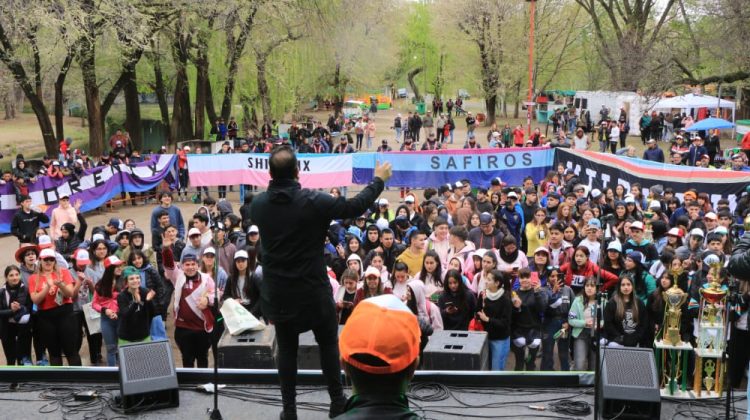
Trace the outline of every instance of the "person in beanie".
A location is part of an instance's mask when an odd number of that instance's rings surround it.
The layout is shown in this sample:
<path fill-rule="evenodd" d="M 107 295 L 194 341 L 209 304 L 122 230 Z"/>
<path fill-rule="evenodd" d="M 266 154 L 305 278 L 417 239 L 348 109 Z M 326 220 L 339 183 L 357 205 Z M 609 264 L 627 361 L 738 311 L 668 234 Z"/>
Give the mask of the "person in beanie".
<path fill-rule="evenodd" d="M 419 418 L 409 407 L 406 391 L 419 361 L 419 356 L 421 333 L 417 318 L 401 300 L 391 294 L 386 294 L 364 300 L 355 307 L 341 333 L 339 346 L 343 368 L 353 385 L 353 395 L 346 403 L 343 413 L 335 418 L 344 420 L 377 418 L 386 419 L 415 419 Z"/>
<path fill-rule="evenodd" d="M 156 315 L 154 300 L 156 293 L 153 289 L 149 290 L 141 286 L 141 275 L 139 270 L 131 266 L 127 266 L 123 271 L 122 276 L 125 280 L 125 290 L 117 295 L 117 301 L 118 310 L 117 314 L 119 322 L 117 333 L 118 339 L 118 344 L 137 342 L 150 341 L 150 336 L 151 320 Z"/>
<path fill-rule="evenodd" d="M 392 171 L 390 163 L 376 165 L 372 182 L 353 198 L 334 197 L 329 194 L 301 188 L 296 155 L 291 148 L 283 146 L 274 150 L 269 157 L 269 170 L 271 178 L 267 191 L 258 195 L 253 201 L 251 216 L 262 238 L 260 252 L 263 256 L 263 281 L 261 285 L 261 306 L 264 317 L 275 324 L 278 352 L 278 367 L 283 403 L 282 419 L 296 419 L 296 389 L 297 355 L 300 333 L 313 330 L 319 345 L 322 370 L 327 381 L 331 404 L 328 416 L 334 417 L 342 412 L 346 401 L 341 383 L 338 350 L 338 325 L 332 289 L 325 268 L 322 249 L 331 220 L 357 217 L 365 212 L 384 189 L 384 183 L 390 178 Z"/>

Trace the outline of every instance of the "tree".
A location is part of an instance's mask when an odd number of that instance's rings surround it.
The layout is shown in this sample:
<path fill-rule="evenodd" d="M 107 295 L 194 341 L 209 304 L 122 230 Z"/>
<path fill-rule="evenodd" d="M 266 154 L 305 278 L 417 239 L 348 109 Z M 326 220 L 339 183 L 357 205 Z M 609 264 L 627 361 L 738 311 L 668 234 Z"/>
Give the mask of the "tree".
<path fill-rule="evenodd" d="M 404 32 L 401 37 L 397 65 L 386 77 L 394 83 L 406 75 L 417 102 L 424 102 L 424 94 L 427 94 L 427 81 L 435 80 L 439 72 L 440 55 L 431 32 L 431 9 L 426 3 L 420 2 L 412 6 L 411 12 L 404 27 Z M 421 92 L 416 78 L 418 74 L 422 75 L 422 82 L 425 92 Z"/>
<path fill-rule="evenodd" d="M 664 0 L 662 12 L 657 12 L 657 0 L 620 1 L 606 0 L 575 0 L 591 19 L 599 55 L 610 73 L 610 83 L 615 90 L 636 91 L 645 75 L 655 70 L 652 64 L 658 58 L 656 45 L 659 41 L 666 22 L 671 17 L 676 0 Z"/>
<path fill-rule="evenodd" d="M 480 59 L 482 88 L 487 114 L 487 124 L 493 124 L 496 119 L 498 92 L 501 86 L 500 68 L 504 63 L 505 58 L 504 33 L 504 28 L 507 18 L 518 12 L 522 4 L 499 0 L 474 0 L 465 3 L 462 7 L 457 7 L 458 11 L 455 16 L 455 22 L 460 30 L 474 43 L 478 50 Z"/>
<path fill-rule="evenodd" d="M 57 145 L 52 124 L 42 96 L 41 81 L 41 60 L 36 42 L 40 22 L 46 14 L 46 10 L 34 2 L 9 0 L 0 3 L 0 60 L 6 67 L 27 98 L 39 124 L 47 154 L 56 154 Z M 35 53 L 32 73 L 28 72 L 23 62 L 22 54 L 19 50 L 29 39 L 34 39 L 32 49 Z"/>

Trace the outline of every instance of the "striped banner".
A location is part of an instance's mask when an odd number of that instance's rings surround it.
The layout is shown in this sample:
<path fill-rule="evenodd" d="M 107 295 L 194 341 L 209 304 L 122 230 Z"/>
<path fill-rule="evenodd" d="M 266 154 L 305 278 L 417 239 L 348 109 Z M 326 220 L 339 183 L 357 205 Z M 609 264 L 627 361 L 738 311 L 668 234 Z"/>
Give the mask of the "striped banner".
<path fill-rule="evenodd" d="M 393 165 L 393 176 L 388 183 L 389 186 L 407 187 L 435 187 L 442 184 L 454 182 L 461 179 L 469 179 L 473 185 L 488 185 L 493 178 L 500 177 L 509 185 L 520 185 L 525 177 L 530 176 L 535 180 L 541 180 L 552 167 L 555 150 L 547 148 L 514 148 L 510 149 L 466 149 L 435 151 L 354 154 L 353 183 L 364 184 L 371 180 L 376 161 L 389 162 Z"/>
<path fill-rule="evenodd" d="M 267 186 L 270 180 L 268 161 L 268 154 L 255 154 L 236 153 L 232 154 L 188 154 L 188 167 L 191 186 L 247 185 Z M 352 154 L 297 154 L 301 186 L 308 188 L 324 188 L 336 186 L 348 186 L 352 184 Z"/>
<path fill-rule="evenodd" d="M 684 192 L 693 187 L 699 192 L 707 192 L 711 197 L 713 204 L 723 197 L 729 199 L 733 209 L 734 201 L 750 182 L 750 172 L 700 168 L 648 161 L 636 158 L 629 158 L 610 154 L 587 151 L 577 151 L 558 149 L 555 158 L 555 165 L 560 164 L 567 168 L 572 168 L 584 184 L 591 188 L 606 189 L 621 184 L 629 190 L 631 184 L 637 182 L 647 191 L 651 186 L 659 184 L 666 188 L 671 186 L 680 198 Z"/>

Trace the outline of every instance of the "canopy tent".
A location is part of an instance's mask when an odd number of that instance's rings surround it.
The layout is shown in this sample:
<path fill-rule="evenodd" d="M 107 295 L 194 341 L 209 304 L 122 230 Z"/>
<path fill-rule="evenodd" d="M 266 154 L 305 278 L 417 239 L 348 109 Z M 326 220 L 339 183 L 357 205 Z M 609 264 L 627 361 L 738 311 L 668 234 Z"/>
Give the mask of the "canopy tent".
<path fill-rule="evenodd" d="M 656 109 L 693 109 L 706 108 L 710 109 L 723 108 L 731 109 L 732 115 L 731 121 L 735 121 L 736 106 L 734 102 L 709 95 L 691 94 L 687 94 L 685 95 L 663 99 L 657 102 L 654 107 Z"/>
<path fill-rule="evenodd" d="M 715 118 L 711 117 L 702 120 L 690 126 L 690 127 L 684 130 L 689 131 L 702 131 L 716 129 L 729 129 L 735 126 L 733 123 L 720 118 Z"/>
<path fill-rule="evenodd" d="M 727 108 L 732 109 L 734 115 L 735 106 L 734 102 L 707 95 L 688 94 L 685 95 L 662 99 L 657 102 L 654 107 L 656 109 L 685 109 L 708 108 Z"/>

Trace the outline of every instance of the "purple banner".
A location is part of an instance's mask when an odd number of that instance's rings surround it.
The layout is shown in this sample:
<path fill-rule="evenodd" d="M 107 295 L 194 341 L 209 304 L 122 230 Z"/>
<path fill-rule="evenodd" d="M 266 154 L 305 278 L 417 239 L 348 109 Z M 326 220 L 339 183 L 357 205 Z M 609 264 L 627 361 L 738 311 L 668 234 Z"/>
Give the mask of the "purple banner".
<path fill-rule="evenodd" d="M 49 216 L 56 206 L 60 195 L 70 195 L 72 204 L 81 199 L 83 212 L 94 210 L 122 192 L 142 192 L 150 190 L 156 187 L 165 179 L 171 182 L 175 180 L 176 155 L 153 155 L 147 160 L 141 163 L 129 165 L 124 164 L 99 167 L 85 171 L 84 175 L 79 177 L 68 176 L 62 179 L 55 179 L 44 176 L 37 178 L 36 182 L 29 184 L 29 194 L 32 199 L 32 205 L 41 207 Z M 17 207 L 15 190 L 12 184 L 0 185 L 0 233 L 10 233 L 10 226 Z"/>

